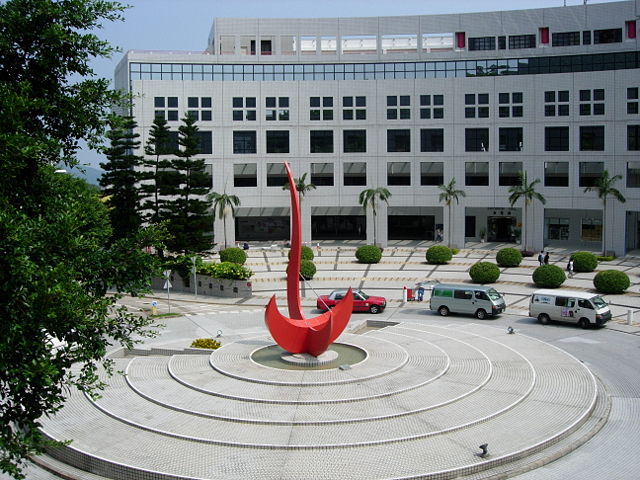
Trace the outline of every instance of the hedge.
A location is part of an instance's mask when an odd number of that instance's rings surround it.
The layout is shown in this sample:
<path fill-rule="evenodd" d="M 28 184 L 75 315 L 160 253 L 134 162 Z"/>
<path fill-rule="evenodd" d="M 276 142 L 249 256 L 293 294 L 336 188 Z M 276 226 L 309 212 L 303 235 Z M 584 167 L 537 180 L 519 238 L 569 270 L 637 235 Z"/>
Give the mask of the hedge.
<path fill-rule="evenodd" d="M 433 264 L 446 264 L 451 260 L 452 256 L 452 252 L 449 247 L 440 245 L 436 245 L 429 248 L 426 252 L 426 259 L 428 263 Z"/>
<path fill-rule="evenodd" d="M 231 262 L 240 265 L 244 265 L 246 261 L 247 257 L 246 253 L 243 249 L 236 247 L 231 247 L 224 249 L 219 252 L 221 262 Z"/>
<path fill-rule="evenodd" d="M 382 250 L 378 247 L 374 245 L 364 245 L 359 247 L 356 251 L 355 255 L 357 259 L 360 263 L 371 264 L 375 264 L 380 262 L 382 255 Z"/>
<path fill-rule="evenodd" d="M 482 284 L 489 283 L 494 283 L 499 278 L 500 274 L 499 268 L 496 264 L 489 262 L 479 262 L 470 267 L 469 274 L 473 282 Z"/>
<path fill-rule="evenodd" d="M 221 345 L 221 343 L 211 338 L 200 338 L 194 340 L 190 346 L 194 348 L 209 349 L 213 350 L 218 349 Z"/>
<path fill-rule="evenodd" d="M 522 260 L 522 255 L 520 251 L 514 248 L 503 248 L 497 252 L 496 257 L 496 263 L 502 267 L 515 267 L 519 266 Z"/>
<path fill-rule="evenodd" d="M 623 293 L 630 285 L 630 280 L 627 274 L 623 272 L 615 270 L 606 270 L 598 272 L 594 278 L 593 283 L 597 291 L 602 293 L 617 294 Z"/>
<path fill-rule="evenodd" d="M 540 266 L 534 270 L 532 278 L 536 286 L 546 288 L 558 288 L 566 280 L 566 276 L 563 270 L 559 266 L 549 264 Z"/>
<path fill-rule="evenodd" d="M 212 263 L 206 264 L 198 270 L 199 272 L 210 276 L 214 278 L 245 280 L 250 278 L 253 274 L 251 270 L 239 264 L 231 262 L 222 262 L 220 263 Z"/>
<path fill-rule="evenodd" d="M 597 257 L 593 253 L 589 252 L 578 251 L 571 254 L 570 258 L 574 261 L 574 272 L 591 272 L 595 270 L 598 264 Z"/>
<path fill-rule="evenodd" d="M 307 246 L 303 245 L 301 248 L 301 259 L 304 260 L 313 260 L 315 255 L 314 254 L 313 249 Z M 288 254 L 288 258 L 290 259 L 291 253 L 291 249 Z"/>

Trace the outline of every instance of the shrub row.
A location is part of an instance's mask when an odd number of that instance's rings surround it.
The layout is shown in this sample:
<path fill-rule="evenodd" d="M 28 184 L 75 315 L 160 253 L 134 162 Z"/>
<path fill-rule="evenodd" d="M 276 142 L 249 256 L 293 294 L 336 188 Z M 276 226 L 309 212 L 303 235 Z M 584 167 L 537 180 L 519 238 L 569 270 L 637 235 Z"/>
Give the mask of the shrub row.
<path fill-rule="evenodd" d="M 212 263 L 204 264 L 199 270 L 199 272 L 210 276 L 214 278 L 245 280 L 249 279 L 254 273 L 248 268 L 233 262 L 222 262 L 220 263 Z"/>

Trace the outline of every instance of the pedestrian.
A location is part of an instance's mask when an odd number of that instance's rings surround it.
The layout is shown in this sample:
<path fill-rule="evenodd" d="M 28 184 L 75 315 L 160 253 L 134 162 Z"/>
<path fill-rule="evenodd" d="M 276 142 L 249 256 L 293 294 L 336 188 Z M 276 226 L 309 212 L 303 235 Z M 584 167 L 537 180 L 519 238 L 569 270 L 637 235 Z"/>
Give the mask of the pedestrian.
<path fill-rule="evenodd" d="M 547 252 L 544 257 L 544 263 L 545 265 L 549 264 L 549 253 Z"/>
<path fill-rule="evenodd" d="M 569 278 L 573 278 L 574 274 L 574 262 L 571 258 L 567 266 L 567 267 Z"/>
<path fill-rule="evenodd" d="M 421 285 L 420 285 L 417 291 L 417 301 L 423 301 L 424 294 L 425 290 L 423 286 Z"/>
<path fill-rule="evenodd" d="M 544 250 L 539 253 L 538 258 L 539 264 L 540 266 L 544 264 L 544 254 L 545 254 Z"/>

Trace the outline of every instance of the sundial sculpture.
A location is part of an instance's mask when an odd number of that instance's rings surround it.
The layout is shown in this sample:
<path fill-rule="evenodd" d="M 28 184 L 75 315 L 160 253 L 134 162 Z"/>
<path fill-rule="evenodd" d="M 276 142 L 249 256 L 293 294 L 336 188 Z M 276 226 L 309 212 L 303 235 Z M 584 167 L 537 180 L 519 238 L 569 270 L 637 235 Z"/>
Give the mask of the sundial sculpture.
<path fill-rule="evenodd" d="M 293 354 L 306 353 L 316 357 L 325 352 L 346 327 L 352 313 L 353 305 L 353 297 L 351 287 L 340 302 L 336 304 L 334 308 L 316 317 L 310 318 L 305 318 L 302 312 L 299 279 L 301 256 L 301 219 L 299 199 L 292 172 L 288 163 L 284 163 L 290 187 L 291 205 L 291 237 L 290 242 L 291 248 L 287 276 L 287 301 L 289 317 L 282 315 L 277 307 L 275 293 L 271 298 L 266 307 L 265 314 L 265 322 L 273 338 L 280 347 Z"/>

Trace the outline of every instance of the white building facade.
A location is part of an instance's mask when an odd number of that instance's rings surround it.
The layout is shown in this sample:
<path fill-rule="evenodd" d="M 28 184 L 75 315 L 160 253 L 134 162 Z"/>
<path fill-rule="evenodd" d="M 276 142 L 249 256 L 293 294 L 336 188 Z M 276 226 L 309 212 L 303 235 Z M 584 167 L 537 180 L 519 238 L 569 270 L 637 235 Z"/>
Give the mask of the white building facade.
<path fill-rule="evenodd" d="M 307 182 L 317 186 L 302 199 L 303 241 L 348 240 L 373 243 L 373 215 L 358 204 L 359 194 L 366 189 L 384 187 L 393 195 L 377 209 L 376 241 L 384 246 L 390 240 L 434 240 L 438 228 L 459 248 L 472 241 L 516 242 L 523 223 L 523 203 L 509 204 L 509 187 L 518 182 L 519 171 L 526 171 L 529 181 L 540 179 L 535 189 L 546 198 L 546 205 L 534 200 L 527 212 L 527 246 L 538 250 L 547 245 L 598 250 L 605 234 L 608 248 L 618 255 L 640 247 L 640 46 L 638 39 L 640 0 L 517 11 L 401 17 L 290 19 L 214 19 L 206 52 L 128 51 L 116 69 L 116 86 L 134 95 L 133 113 L 144 145 L 155 116 L 163 116 L 175 132 L 186 114 L 194 115 L 200 129 L 202 154 L 211 170 L 214 191 L 237 195 L 242 200 L 234 222 L 226 222 L 229 241 L 277 241 L 289 238 L 289 201 L 282 161 L 290 162 L 296 178 L 307 172 Z M 605 171 L 622 177 L 615 185 L 628 200 L 624 204 L 608 198 L 605 230 L 601 201 L 595 192 L 583 192 Z M 453 179 L 466 196 L 453 206 L 451 225 L 447 208 L 439 200 L 440 186 Z M 222 220 L 213 225 L 217 243 L 222 239 Z"/>

